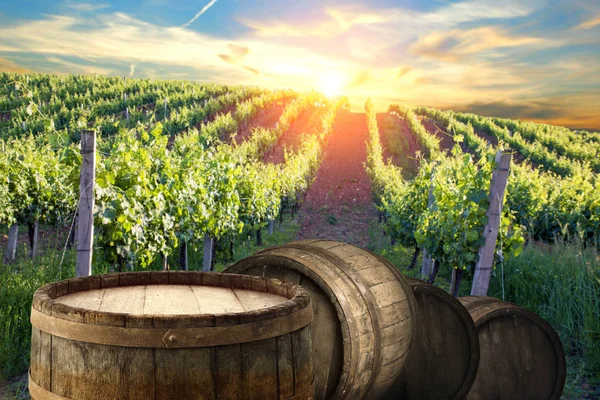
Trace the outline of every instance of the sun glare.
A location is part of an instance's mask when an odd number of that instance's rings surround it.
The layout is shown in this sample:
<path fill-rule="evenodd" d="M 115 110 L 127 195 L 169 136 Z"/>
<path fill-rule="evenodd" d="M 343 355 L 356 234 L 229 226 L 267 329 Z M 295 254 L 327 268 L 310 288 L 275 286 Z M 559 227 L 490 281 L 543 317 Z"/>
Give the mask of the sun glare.
<path fill-rule="evenodd" d="M 343 77 L 334 75 L 327 75 L 319 77 L 318 86 L 318 90 L 326 96 L 331 97 L 337 96 L 341 94 L 344 88 L 345 84 Z"/>

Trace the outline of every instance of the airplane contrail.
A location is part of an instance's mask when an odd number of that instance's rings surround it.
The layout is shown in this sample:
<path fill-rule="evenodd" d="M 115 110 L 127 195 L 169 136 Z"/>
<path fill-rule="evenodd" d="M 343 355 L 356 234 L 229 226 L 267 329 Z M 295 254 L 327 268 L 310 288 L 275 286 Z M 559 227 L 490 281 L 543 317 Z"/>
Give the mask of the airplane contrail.
<path fill-rule="evenodd" d="M 191 20 L 186 23 L 181 26 L 183 27 L 187 27 L 203 14 L 211 7 L 215 4 L 217 0 L 211 0 L 208 4 L 199 11 Z"/>

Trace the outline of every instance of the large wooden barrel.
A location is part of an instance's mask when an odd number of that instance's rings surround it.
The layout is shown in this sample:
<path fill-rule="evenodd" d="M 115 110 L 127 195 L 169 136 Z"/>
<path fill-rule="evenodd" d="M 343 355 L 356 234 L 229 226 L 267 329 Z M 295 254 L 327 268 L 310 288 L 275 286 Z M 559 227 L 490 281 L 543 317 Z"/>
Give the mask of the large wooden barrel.
<path fill-rule="evenodd" d="M 473 319 L 478 332 L 480 347 L 480 361 L 475 381 L 467 397 L 471 400 L 503 399 L 542 400 L 552 400 L 560 398 L 565 381 L 566 373 L 565 356 L 559 337 L 550 325 L 535 314 L 514 304 L 490 297 L 471 296 L 459 298 Z"/>
<path fill-rule="evenodd" d="M 32 398 L 38 400 L 77 399 L 205 399 L 215 400 L 314 399 L 310 324 L 313 314 L 309 294 L 299 286 L 273 279 L 241 275 L 176 271 L 110 274 L 73 279 L 43 286 L 34 295 L 31 318 L 32 326 L 31 362 L 29 387 Z"/>
<path fill-rule="evenodd" d="M 302 285 L 310 293 L 314 310 L 314 320 L 312 325 L 315 384 L 315 399 L 374 399 L 382 396 L 396 379 L 401 370 L 407 355 L 414 329 L 414 298 L 407 282 L 397 270 L 384 260 L 369 252 L 351 245 L 325 240 L 306 240 L 268 249 L 243 260 L 229 268 L 227 272 L 249 274 L 277 278 Z"/>
<path fill-rule="evenodd" d="M 474 383 L 479 361 L 479 343 L 476 328 L 469 314 L 459 301 L 443 290 L 420 280 L 408 279 L 417 303 L 416 330 L 403 371 L 385 397 L 387 399 L 436 400 L 464 399 Z"/>

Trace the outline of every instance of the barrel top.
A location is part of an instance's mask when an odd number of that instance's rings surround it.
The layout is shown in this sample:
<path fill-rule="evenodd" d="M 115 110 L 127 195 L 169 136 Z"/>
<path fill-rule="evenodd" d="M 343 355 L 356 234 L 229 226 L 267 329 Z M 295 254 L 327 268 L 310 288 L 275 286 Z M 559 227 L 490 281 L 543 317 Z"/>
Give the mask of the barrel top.
<path fill-rule="evenodd" d="M 241 313 L 276 306 L 289 300 L 285 297 L 275 294 L 243 289 L 197 285 L 140 285 L 91 290 L 64 295 L 55 299 L 56 303 L 87 310 L 108 312 L 125 313 L 132 315 L 183 315 Z"/>
<path fill-rule="evenodd" d="M 145 272 L 117 273 L 70 279 L 45 285 L 38 289 L 34 295 L 32 309 L 41 314 L 78 323 L 145 328 L 153 327 L 212 326 L 252 323 L 295 314 L 298 310 L 311 309 L 309 294 L 298 285 L 257 276 L 214 273 L 174 271 L 152 271 Z"/>

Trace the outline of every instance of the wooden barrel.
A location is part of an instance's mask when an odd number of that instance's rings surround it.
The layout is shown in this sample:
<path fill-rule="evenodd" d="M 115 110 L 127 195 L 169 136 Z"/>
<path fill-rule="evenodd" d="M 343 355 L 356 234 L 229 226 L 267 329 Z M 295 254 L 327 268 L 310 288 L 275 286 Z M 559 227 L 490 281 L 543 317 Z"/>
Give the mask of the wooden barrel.
<path fill-rule="evenodd" d="M 478 332 L 480 347 L 480 361 L 475 381 L 467 397 L 471 400 L 489 399 L 500 400 L 506 399 L 541 400 L 559 399 L 564 386 L 566 373 L 565 356 L 559 337 L 549 324 L 533 313 L 514 304 L 490 297 L 471 296 L 459 298 L 473 319 Z"/>
<path fill-rule="evenodd" d="M 247 399 L 314 399 L 310 324 L 313 316 L 311 301 L 307 292 L 297 285 L 259 277 L 210 273 L 173 271 L 124 273 L 78 278 L 46 285 L 35 292 L 31 314 L 32 330 L 31 361 L 29 388 L 32 398 L 38 400 L 78 399 L 208 399 L 212 400 Z"/>
<path fill-rule="evenodd" d="M 315 399 L 373 399 L 382 396 L 396 379 L 401 370 L 407 355 L 414 329 L 414 298 L 407 282 L 397 270 L 384 260 L 369 252 L 353 246 L 333 241 L 319 240 L 307 240 L 295 242 L 263 251 L 241 261 L 229 268 L 227 272 L 249 274 L 277 278 L 302 285 L 310 293 L 314 310 L 314 320 L 312 325 L 315 384 Z"/>
<path fill-rule="evenodd" d="M 385 397 L 387 399 L 436 400 L 464 399 L 474 382 L 479 360 L 479 343 L 476 328 L 469 314 L 459 301 L 443 290 L 420 280 L 408 279 L 417 303 L 416 330 L 403 371 Z"/>

